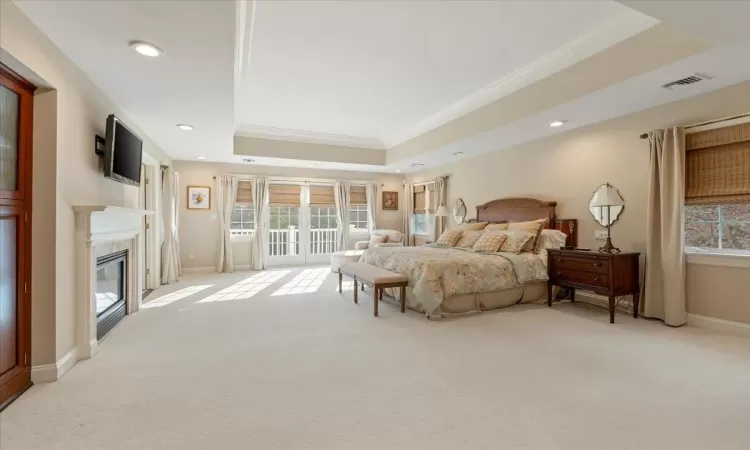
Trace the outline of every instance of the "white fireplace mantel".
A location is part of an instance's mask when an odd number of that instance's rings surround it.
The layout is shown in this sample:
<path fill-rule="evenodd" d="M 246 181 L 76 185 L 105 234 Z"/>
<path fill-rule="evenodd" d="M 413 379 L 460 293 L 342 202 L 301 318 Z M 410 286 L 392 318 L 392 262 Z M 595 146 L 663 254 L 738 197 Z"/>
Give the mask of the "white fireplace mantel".
<path fill-rule="evenodd" d="M 76 217 L 76 273 L 77 287 L 76 291 L 77 319 L 76 331 L 79 360 L 89 358 L 95 354 L 98 344 L 97 334 L 96 289 L 97 257 L 120 250 L 128 250 L 127 269 L 127 315 L 139 311 L 142 298 L 142 284 L 143 276 L 139 261 L 141 249 L 140 242 L 144 221 L 144 216 L 153 214 L 153 211 L 127 208 L 115 206 L 73 206 Z"/>

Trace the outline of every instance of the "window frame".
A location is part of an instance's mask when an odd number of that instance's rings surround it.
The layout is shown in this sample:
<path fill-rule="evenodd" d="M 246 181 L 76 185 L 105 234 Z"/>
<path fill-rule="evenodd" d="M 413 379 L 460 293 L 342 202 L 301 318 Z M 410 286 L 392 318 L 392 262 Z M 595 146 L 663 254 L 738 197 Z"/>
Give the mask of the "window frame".
<path fill-rule="evenodd" d="M 347 214 L 349 214 L 348 218 L 349 228 L 349 232 L 350 236 L 368 235 L 370 232 L 371 227 L 369 223 L 368 205 L 350 205 Z M 365 212 L 364 228 L 360 228 L 354 227 L 351 218 L 351 213 L 356 212 L 357 218 L 361 212 Z M 363 224 L 361 220 L 357 219 L 355 222 L 359 225 Z"/>
<path fill-rule="evenodd" d="M 425 183 L 419 185 L 425 186 L 425 213 L 416 213 L 414 210 L 414 201 L 412 198 L 412 210 L 411 233 L 412 237 L 427 238 L 432 238 L 433 234 L 435 219 L 435 211 L 430 211 L 430 205 L 432 200 L 430 190 L 428 186 L 432 184 L 434 187 L 434 181 Z M 426 225 L 426 231 L 420 232 L 419 233 L 415 232 L 416 228 L 416 221 L 415 219 L 417 215 L 424 216 L 427 222 Z M 433 227 L 433 231 L 429 229 Z"/>
<path fill-rule="evenodd" d="M 230 239 L 235 240 L 251 239 L 254 235 L 257 229 L 257 218 L 255 212 L 255 208 L 253 204 L 241 203 L 236 203 L 233 210 L 233 215 L 239 209 L 241 219 L 243 209 L 247 209 L 252 211 L 253 220 L 248 223 L 252 224 L 252 229 L 248 230 L 244 229 L 232 229 L 232 225 L 237 223 L 242 224 L 246 223 L 245 221 L 236 222 L 230 221 Z"/>
<path fill-rule="evenodd" d="M 688 224 L 716 224 L 718 232 L 718 247 L 698 247 L 685 245 L 684 248 L 687 262 L 693 264 L 712 265 L 716 266 L 733 267 L 750 268 L 750 250 L 726 248 L 723 247 L 724 224 L 733 223 L 750 224 L 750 221 L 723 220 L 723 206 L 729 206 L 718 204 L 716 205 L 704 205 L 717 208 L 717 220 L 684 220 L 683 226 L 687 234 L 686 228 Z"/>

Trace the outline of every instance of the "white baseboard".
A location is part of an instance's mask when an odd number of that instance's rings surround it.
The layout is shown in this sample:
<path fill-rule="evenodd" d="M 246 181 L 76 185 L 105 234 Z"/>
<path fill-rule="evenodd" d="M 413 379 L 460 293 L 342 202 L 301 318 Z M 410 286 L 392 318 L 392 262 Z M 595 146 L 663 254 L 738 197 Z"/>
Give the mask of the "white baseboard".
<path fill-rule="evenodd" d="M 62 378 L 78 361 L 78 348 L 74 348 L 54 364 L 41 365 L 32 367 L 31 372 L 31 380 L 35 383 L 46 383 L 56 381 Z"/>
<path fill-rule="evenodd" d="M 688 325 L 706 329 L 740 335 L 750 337 L 750 324 L 748 324 L 720 319 L 706 316 L 689 313 L 687 320 Z"/>

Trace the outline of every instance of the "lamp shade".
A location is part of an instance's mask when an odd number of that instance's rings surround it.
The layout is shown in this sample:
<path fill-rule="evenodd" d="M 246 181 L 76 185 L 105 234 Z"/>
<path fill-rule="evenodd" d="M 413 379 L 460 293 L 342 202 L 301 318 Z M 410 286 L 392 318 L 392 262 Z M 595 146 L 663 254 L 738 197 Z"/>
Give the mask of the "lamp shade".
<path fill-rule="evenodd" d="M 624 201 L 615 188 L 611 186 L 607 186 L 606 189 L 599 189 L 595 194 L 590 206 L 595 207 L 618 206 L 624 205 Z"/>
<path fill-rule="evenodd" d="M 448 215 L 447 209 L 444 205 L 440 205 L 437 210 L 436 212 L 436 216 L 439 217 L 447 217 Z"/>

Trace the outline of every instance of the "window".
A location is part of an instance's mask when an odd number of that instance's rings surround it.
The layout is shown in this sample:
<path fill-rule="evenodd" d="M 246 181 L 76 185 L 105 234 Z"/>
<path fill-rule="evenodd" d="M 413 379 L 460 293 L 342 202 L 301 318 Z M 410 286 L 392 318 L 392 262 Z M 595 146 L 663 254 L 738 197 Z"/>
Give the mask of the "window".
<path fill-rule="evenodd" d="M 310 255 L 327 254 L 336 251 L 337 239 L 337 215 L 335 206 L 310 206 Z"/>
<path fill-rule="evenodd" d="M 311 206 L 310 211 L 310 228 L 314 229 L 337 230 L 337 215 L 335 206 Z"/>
<path fill-rule="evenodd" d="M 238 188 L 235 201 L 235 206 L 232 213 L 230 224 L 230 235 L 235 236 L 253 235 L 256 223 L 254 206 L 252 204 L 252 186 L 250 181 L 243 180 L 238 183 Z"/>
<path fill-rule="evenodd" d="M 232 214 L 230 228 L 230 233 L 235 236 L 246 235 L 250 235 L 254 233 L 255 227 L 255 221 L 254 206 L 246 204 L 236 204 Z"/>
<path fill-rule="evenodd" d="M 719 253 L 748 253 L 750 249 L 750 175 L 750 122 L 742 124 L 695 132 L 687 135 L 685 141 L 686 150 L 685 167 L 685 247 L 715 249 Z"/>
<path fill-rule="evenodd" d="M 412 235 L 432 235 L 434 228 L 435 212 L 433 204 L 434 186 L 434 182 L 421 185 L 414 186 L 413 201 Z"/>
<path fill-rule="evenodd" d="M 368 223 L 367 205 L 351 205 L 349 211 L 349 215 L 350 233 L 361 233 L 365 234 L 369 232 Z"/>
<path fill-rule="evenodd" d="M 685 247 L 716 249 L 750 250 L 750 204 L 741 204 L 737 205 L 686 205 L 685 212 Z"/>

